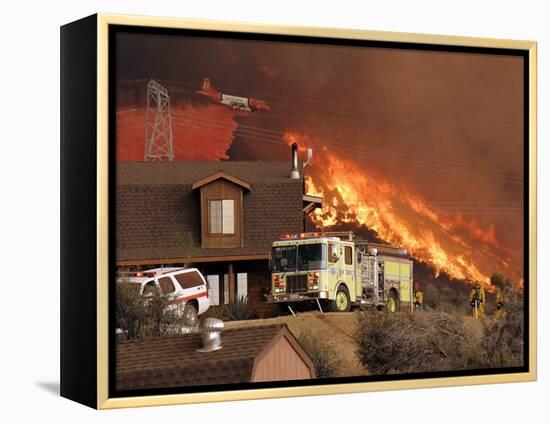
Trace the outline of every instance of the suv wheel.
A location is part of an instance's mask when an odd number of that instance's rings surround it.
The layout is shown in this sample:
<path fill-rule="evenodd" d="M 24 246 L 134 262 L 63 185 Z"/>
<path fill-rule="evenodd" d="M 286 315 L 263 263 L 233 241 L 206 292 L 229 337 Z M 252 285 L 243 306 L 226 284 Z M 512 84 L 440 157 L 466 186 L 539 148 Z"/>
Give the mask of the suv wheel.
<path fill-rule="evenodd" d="M 183 311 L 183 316 L 184 324 L 187 326 L 192 326 L 192 327 L 196 325 L 198 320 L 198 314 L 197 310 L 194 305 L 190 304 L 186 304 Z"/>

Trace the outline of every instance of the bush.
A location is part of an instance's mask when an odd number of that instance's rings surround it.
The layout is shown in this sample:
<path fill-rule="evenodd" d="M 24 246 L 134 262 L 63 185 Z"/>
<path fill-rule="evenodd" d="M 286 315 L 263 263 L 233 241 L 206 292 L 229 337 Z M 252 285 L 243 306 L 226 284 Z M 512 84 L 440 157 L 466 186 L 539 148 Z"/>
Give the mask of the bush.
<path fill-rule="evenodd" d="M 460 313 L 450 314 L 442 312 L 381 314 L 367 313 L 360 313 L 356 338 L 358 355 L 361 362 L 371 374 L 409 373 L 506 367 L 522 365 L 523 357 L 523 312 L 518 310 L 508 314 L 503 319 L 495 320 L 490 318 L 475 320 L 465 317 Z"/>
<path fill-rule="evenodd" d="M 257 318 L 255 311 L 249 309 L 246 296 L 240 296 L 238 299 L 231 303 L 218 306 L 211 306 L 204 316 L 217 318 L 226 321 L 233 321 L 248 320 Z"/>
<path fill-rule="evenodd" d="M 226 309 L 226 305 L 213 306 L 211 305 L 207 311 L 202 315 L 205 317 L 209 317 L 219 319 L 225 321 L 227 321 L 226 315 L 227 313 Z"/>
<path fill-rule="evenodd" d="M 339 358 L 338 354 L 333 346 L 330 342 L 324 342 L 310 333 L 303 332 L 297 339 L 312 360 L 315 368 L 317 378 L 337 376 L 338 370 Z"/>
<path fill-rule="evenodd" d="M 368 315 L 362 314 L 359 321 L 357 338 L 359 358 L 364 366 L 373 374 L 403 373 L 426 372 L 456 369 L 453 365 L 455 355 L 459 353 L 461 344 L 471 344 L 463 326 L 447 313 L 433 313 L 402 313 L 390 315 Z"/>
<path fill-rule="evenodd" d="M 236 300 L 232 303 L 228 304 L 226 308 L 226 319 L 229 321 L 248 320 L 254 318 L 255 314 L 249 310 L 246 296 L 241 296 Z"/>
<path fill-rule="evenodd" d="M 145 327 L 147 323 L 147 316 L 145 312 L 146 307 L 145 300 L 139 293 L 139 285 L 124 282 L 116 283 L 116 327 L 124 331 L 127 339 L 134 339 L 143 337 Z"/>
<path fill-rule="evenodd" d="M 176 333 L 183 327 L 189 325 L 185 320 L 183 310 L 184 312 L 185 305 L 180 303 L 175 305 L 170 305 L 169 303 L 172 298 L 170 295 L 163 295 L 156 291 L 153 295 L 148 298 L 147 301 L 145 312 L 148 319 L 148 324 L 146 327 L 148 331 L 147 336 L 153 337 Z"/>
<path fill-rule="evenodd" d="M 524 339 L 524 319 L 523 296 L 523 290 L 510 288 L 506 290 L 504 308 L 504 312 L 496 319 L 490 319 L 485 322 L 485 335 L 484 344 L 486 349 L 489 362 L 495 367 L 513 367 L 523 365 Z"/>
<path fill-rule="evenodd" d="M 162 295 L 158 290 L 149 296 L 140 295 L 138 284 L 123 282 L 118 282 L 116 286 L 116 322 L 117 328 L 121 329 L 128 340 L 155 337 L 176 332 L 185 324 L 183 314 L 183 306 L 179 305 L 173 305 L 169 307 L 169 302 L 171 298 L 169 295 Z"/>

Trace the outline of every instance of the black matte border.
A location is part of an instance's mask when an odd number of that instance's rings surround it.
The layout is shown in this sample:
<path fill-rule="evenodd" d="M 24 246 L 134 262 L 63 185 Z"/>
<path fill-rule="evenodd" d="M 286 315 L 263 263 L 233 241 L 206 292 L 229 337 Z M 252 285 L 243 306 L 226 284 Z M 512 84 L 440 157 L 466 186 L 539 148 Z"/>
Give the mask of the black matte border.
<path fill-rule="evenodd" d="M 109 25 L 108 37 L 109 79 L 109 306 L 109 397 L 113 398 L 158 395 L 229 391 L 248 389 L 308 386 L 328 386 L 336 384 L 385 381 L 418 380 L 429 378 L 440 378 L 520 373 L 529 372 L 529 265 L 524 266 L 524 365 L 519 367 L 404 374 L 330 378 L 301 381 L 267 382 L 153 389 L 129 390 L 116 390 L 115 327 L 114 311 L 115 307 L 113 282 L 116 272 L 114 253 L 116 247 L 115 238 L 115 199 L 116 182 L 114 177 L 116 169 L 115 155 L 116 145 L 115 121 L 116 117 L 116 81 L 115 77 L 116 63 L 116 33 L 130 33 L 236 39 L 263 41 L 366 47 L 448 52 L 518 56 L 523 58 L 524 68 L 524 226 L 524 263 L 528 265 L 529 251 L 529 155 L 530 151 L 529 144 L 529 54 L 527 50 L 478 47 L 452 46 L 399 42 L 356 40 L 285 35 L 256 34 L 222 31 Z"/>

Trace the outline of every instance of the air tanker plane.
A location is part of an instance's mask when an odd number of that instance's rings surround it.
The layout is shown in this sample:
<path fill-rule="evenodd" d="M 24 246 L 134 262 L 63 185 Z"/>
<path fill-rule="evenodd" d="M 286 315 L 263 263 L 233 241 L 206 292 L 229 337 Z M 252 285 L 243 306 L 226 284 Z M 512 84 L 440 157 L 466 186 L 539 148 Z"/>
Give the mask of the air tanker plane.
<path fill-rule="evenodd" d="M 233 109 L 251 112 L 260 111 L 269 111 L 270 107 L 264 101 L 251 98 L 240 97 L 221 93 L 211 85 L 209 78 L 204 78 L 201 90 L 196 91 L 199 94 L 204 95 L 214 102 L 233 108 Z"/>

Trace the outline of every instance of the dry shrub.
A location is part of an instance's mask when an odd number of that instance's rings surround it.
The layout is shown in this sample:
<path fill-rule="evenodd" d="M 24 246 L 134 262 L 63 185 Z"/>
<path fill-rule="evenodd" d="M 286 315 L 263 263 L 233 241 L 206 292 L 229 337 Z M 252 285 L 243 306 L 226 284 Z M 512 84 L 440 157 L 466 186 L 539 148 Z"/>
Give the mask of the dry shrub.
<path fill-rule="evenodd" d="M 505 304 L 504 306 L 505 314 L 499 318 L 486 320 L 484 329 L 485 333 L 484 346 L 486 350 L 489 363 L 494 367 L 514 367 L 523 365 L 524 341 L 524 319 L 523 296 L 523 290 L 519 289 L 510 289 L 505 294 Z"/>
<path fill-rule="evenodd" d="M 116 283 L 116 326 L 123 331 L 128 339 L 135 339 L 143 337 L 144 332 L 147 321 L 145 310 L 146 306 L 144 297 L 139 294 L 139 285 L 125 282 Z"/>
<path fill-rule="evenodd" d="M 144 296 L 139 293 L 139 284 L 124 282 L 118 282 L 116 285 L 116 322 L 117 328 L 122 330 L 124 337 L 129 340 L 134 339 L 140 339 L 161 336 L 179 331 L 185 324 L 183 316 L 183 305 L 180 305 L 168 307 L 171 297 L 156 291 L 151 296 Z"/>
<path fill-rule="evenodd" d="M 399 313 L 388 315 L 366 314 L 360 313 L 357 338 L 359 358 L 372 374 L 403 373 L 444 370 L 451 370 L 455 356 L 461 350 L 475 342 L 467 332 L 462 322 L 447 313 Z"/>
<path fill-rule="evenodd" d="M 330 377 L 337 376 L 340 362 L 340 357 L 331 342 L 326 342 L 312 334 L 304 331 L 297 339 L 312 360 L 315 368 L 317 378 Z"/>
<path fill-rule="evenodd" d="M 517 365 L 521 364 L 523 357 L 522 350 L 519 346 L 524 338 L 518 327 L 522 327 L 515 312 L 498 322 L 491 319 L 473 321 L 461 315 L 438 312 L 404 313 L 388 314 L 359 313 L 359 321 L 356 339 L 359 359 L 371 374 L 409 373 L 477 369 Z M 470 320 L 471 325 L 465 325 L 465 318 Z"/>
<path fill-rule="evenodd" d="M 216 306 L 211 306 L 204 315 L 206 317 L 212 317 L 220 319 L 224 321 L 237 321 L 254 319 L 258 317 L 256 312 L 248 307 L 247 296 L 241 296 L 234 301 L 234 302 L 227 304 Z"/>
<path fill-rule="evenodd" d="M 255 313 L 249 309 L 246 296 L 241 296 L 231 303 L 226 305 L 225 312 L 225 319 L 229 321 L 247 320 L 252 319 L 256 317 Z"/>

